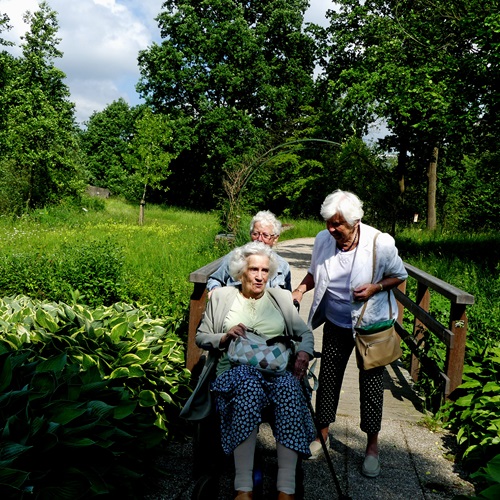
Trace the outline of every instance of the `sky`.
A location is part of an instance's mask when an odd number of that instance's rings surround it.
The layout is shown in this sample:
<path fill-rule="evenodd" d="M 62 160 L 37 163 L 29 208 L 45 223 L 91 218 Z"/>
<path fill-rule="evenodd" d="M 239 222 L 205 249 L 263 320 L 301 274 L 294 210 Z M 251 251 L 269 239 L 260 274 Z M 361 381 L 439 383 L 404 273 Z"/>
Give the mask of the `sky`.
<path fill-rule="evenodd" d="M 76 105 L 76 119 L 79 124 L 83 125 L 95 111 L 100 111 L 121 97 L 130 105 L 136 105 L 141 102 L 135 88 L 140 76 L 137 61 L 139 51 L 146 49 L 155 41 L 160 44 L 161 40 L 155 17 L 160 13 L 163 0 L 48 0 L 50 7 L 56 12 L 59 25 L 58 37 L 61 41 L 58 47 L 63 53 L 63 57 L 54 61 L 55 66 L 62 70 L 67 76 L 65 82 L 71 91 L 71 101 Z M 33 12 L 38 10 L 38 0 L 0 0 L 0 14 L 8 14 L 13 29 L 2 33 L 2 37 L 17 44 L 21 42 L 20 37 L 28 31 L 28 27 L 23 21 L 23 14 L 27 11 Z M 305 21 L 326 25 L 325 12 L 334 4 L 329 0 L 310 0 L 310 7 L 305 16 Z M 22 54 L 19 46 L 8 50 L 16 56 Z"/>

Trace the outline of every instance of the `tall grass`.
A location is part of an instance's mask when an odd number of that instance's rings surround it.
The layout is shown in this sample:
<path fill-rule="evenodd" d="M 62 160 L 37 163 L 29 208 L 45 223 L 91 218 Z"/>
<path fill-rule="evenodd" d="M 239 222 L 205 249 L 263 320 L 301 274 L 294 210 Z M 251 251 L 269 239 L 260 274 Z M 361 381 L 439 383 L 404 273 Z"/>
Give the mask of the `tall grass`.
<path fill-rule="evenodd" d="M 191 272 L 223 254 L 227 250 L 213 243 L 218 230 L 217 217 L 213 214 L 205 214 L 164 207 L 146 206 L 144 225 L 138 226 L 138 207 L 111 198 L 95 208 L 56 207 L 34 212 L 29 216 L 14 219 L 0 218 L 0 252 L 4 259 L 4 270 L 13 277 L 9 282 L 9 294 L 16 289 L 21 293 L 26 293 L 50 300 L 71 300 L 72 294 L 71 285 L 89 279 L 85 269 L 74 267 L 74 274 L 84 274 L 70 278 L 70 285 L 56 282 L 50 278 L 57 274 L 53 262 L 62 256 L 80 252 L 85 245 L 93 245 L 96 250 L 93 258 L 102 261 L 93 263 L 97 274 L 106 268 L 109 254 L 102 251 L 102 247 L 111 247 L 121 254 L 122 270 L 120 276 L 103 276 L 104 281 L 111 279 L 118 280 L 115 299 L 148 306 L 153 315 L 173 316 L 180 324 L 185 320 L 191 287 L 188 279 Z M 29 274 L 12 271 L 20 260 L 30 264 Z M 67 261 L 61 260 L 56 268 L 68 266 Z M 6 295 L 5 291 L 0 287 L 0 295 Z M 37 293 L 36 287 L 43 289 L 43 293 Z M 47 288 L 49 281 L 53 281 L 51 288 Z"/>
<path fill-rule="evenodd" d="M 468 337 L 480 339 L 490 342 L 498 342 L 500 337 L 500 236 L 496 233 L 472 234 L 452 234 L 436 232 L 412 231 L 407 230 L 398 235 L 397 244 L 403 259 L 407 262 L 473 295 L 476 303 L 467 310 L 469 322 Z M 434 314 L 439 315 L 439 310 L 433 310 Z M 439 307 L 439 301 L 433 303 Z"/>

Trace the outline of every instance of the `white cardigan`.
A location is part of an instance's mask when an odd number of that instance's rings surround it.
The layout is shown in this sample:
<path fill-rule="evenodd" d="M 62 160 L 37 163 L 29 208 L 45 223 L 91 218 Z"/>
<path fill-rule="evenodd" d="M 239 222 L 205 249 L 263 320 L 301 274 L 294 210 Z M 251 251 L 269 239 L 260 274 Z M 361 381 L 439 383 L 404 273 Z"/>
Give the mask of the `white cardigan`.
<path fill-rule="evenodd" d="M 336 241 L 326 229 L 316 235 L 309 272 L 314 277 L 314 296 L 309 314 L 308 323 L 313 329 L 321 325 L 326 319 L 323 309 L 327 300 L 325 294 L 332 276 L 333 266 L 336 250 Z M 372 281 L 373 239 L 379 231 L 373 227 L 359 223 L 359 241 L 356 251 L 351 275 L 350 290 Z M 374 279 L 374 284 L 386 277 L 395 277 L 403 280 L 407 279 L 408 275 L 396 248 L 394 238 L 386 233 L 380 233 L 376 242 L 376 265 Z M 377 293 L 369 299 L 366 310 L 362 319 L 362 325 L 366 325 L 389 319 L 389 303 L 387 293 Z M 364 302 L 352 302 L 351 318 L 353 327 L 356 323 Z M 390 297 L 392 305 L 392 315 L 395 319 L 398 313 L 396 300 L 391 290 Z"/>

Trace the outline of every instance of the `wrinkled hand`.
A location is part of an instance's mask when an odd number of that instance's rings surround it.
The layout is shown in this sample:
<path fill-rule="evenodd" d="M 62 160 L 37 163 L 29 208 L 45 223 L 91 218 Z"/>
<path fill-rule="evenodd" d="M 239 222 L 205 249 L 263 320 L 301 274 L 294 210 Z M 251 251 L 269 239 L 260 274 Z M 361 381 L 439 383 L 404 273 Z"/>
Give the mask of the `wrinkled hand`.
<path fill-rule="evenodd" d="M 308 353 L 302 351 L 298 351 L 294 367 L 293 374 L 296 378 L 300 380 L 307 374 L 307 370 L 309 363 L 310 358 Z"/>
<path fill-rule="evenodd" d="M 378 292 L 380 289 L 379 285 L 368 283 L 358 287 L 353 290 L 353 298 L 355 301 L 364 302 L 366 301 Z"/>
<path fill-rule="evenodd" d="M 230 341 L 239 337 L 245 337 L 246 332 L 247 328 L 243 323 L 239 323 L 231 328 L 226 334 L 221 337 L 220 344 L 222 345 L 229 344 Z"/>

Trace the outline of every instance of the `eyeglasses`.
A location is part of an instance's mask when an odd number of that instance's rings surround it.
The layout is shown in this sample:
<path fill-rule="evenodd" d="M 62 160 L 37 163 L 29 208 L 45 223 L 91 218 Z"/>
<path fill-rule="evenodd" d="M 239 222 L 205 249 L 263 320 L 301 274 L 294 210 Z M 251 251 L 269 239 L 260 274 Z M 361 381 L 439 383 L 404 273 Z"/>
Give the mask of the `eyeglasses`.
<path fill-rule="evenodd" d="M 251 237 L 255 239 L 256 240 L 260 237 L 262 237 L 263 240 L 269 240 L 275 237 L 275 235 L 273 234 L 264 233 L 256 231 L 254 231 L 250 233 Z"/>

